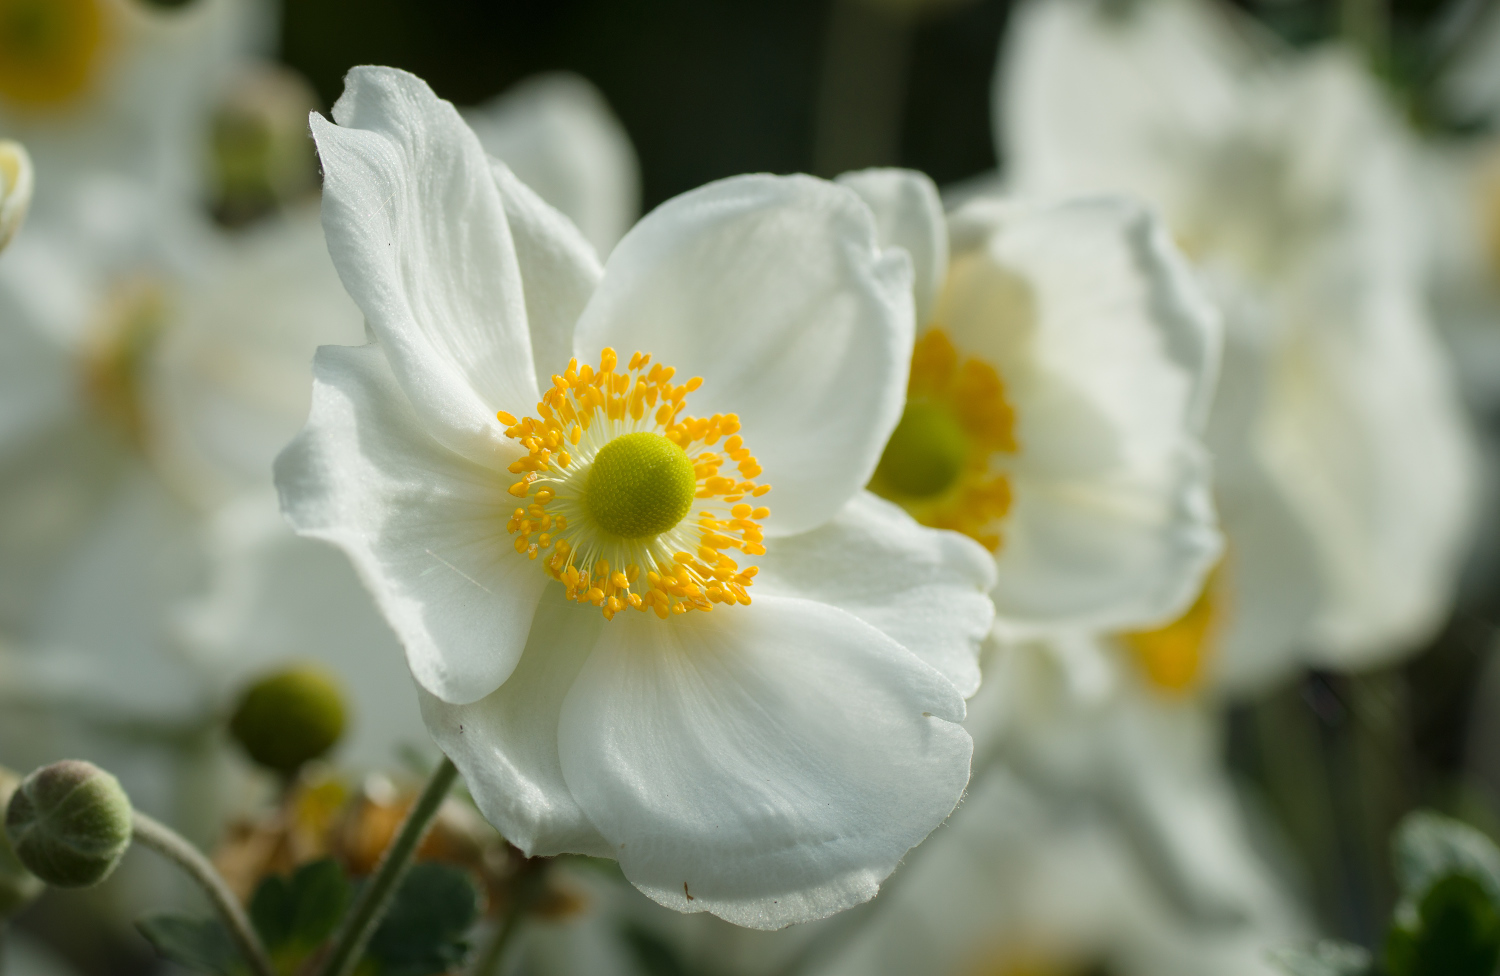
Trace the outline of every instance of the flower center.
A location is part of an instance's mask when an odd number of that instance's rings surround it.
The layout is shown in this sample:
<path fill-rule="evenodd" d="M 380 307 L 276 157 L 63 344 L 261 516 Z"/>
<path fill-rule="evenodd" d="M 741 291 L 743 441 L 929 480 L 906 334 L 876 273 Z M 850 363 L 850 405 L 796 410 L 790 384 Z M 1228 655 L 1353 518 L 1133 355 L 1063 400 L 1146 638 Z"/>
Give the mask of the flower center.
<path fill-rule="evenodd" d="M 101 416 L 135 446 L 144 446 L 146 439 L 146 405 L 143 387 L 148 377 L 151 360 L 169 313 L 167 294 L 159 282 L 147 277 L 124 279 L 113 288 L 100 314 L 87 334 L 81 350 L 81 368 L 84 391 Z"/>
<path fill-rule="evenodd" d="M 675 526 L 689 513 L 698 483 L 692 465 L 683 449 L 663 435 L 649 430 L 619 436 L 605 445 L 597 454 L 587 476 L 584 497 L 589 513 L 603 530 L 625 539 L 639 539 L 657 535 Z"/>
<path fill-rule="evenodd" d="M 914 349 L 905 411 L 883 453 L 869 490 L 903 506 L 922 524 L 963 532 L 995 552 L 1002 542 L 997 524 L 1009 511 L 1011 499 L 1008 478 L 995 468 L 998 456 L 1019 450 L 1014 434 L 1014 412 L 1005 397 L 1004 385 L 993 366 L 974 358 L 961 358 L 945 331 L 934 326 L 918 340 Z"/>
<path fill-rule="evenodd" d="M 673 385 L 674 369 L 650 362 L 650 355 L 637 352 L 621 372 L 614 349 L 604 349 L 598 370 L 573 360 L 537 403 L 538 418 L 496 414 L 509 435 L 528 450 L 509 470 L 521 476 L 507 491 L 528 504 L 515 509 L 507 525 L 517 553 L 540 563 L 546 573 L 564 584 L 569 599 L 598 606 L 608 620 L 627 606 L 665 618 L 692 610 L 710 611 L 714 604 L 747 604 L 756 566 L 741 567 L 728 553 L 735 549 L 750 557 L 764 554 L 762 522 L 771 512 L 746 500 L 764 496 L 771 488 L 753 480 L 762 470 L 745 445 L 734 413 L 700 418 L 684 416 L 686 396 L 702 384 L 698 377 Z M 720 473 L 731 463 L 738 477 Z"/>
<path fill-rule="evenodd" d="M 922 500 L 940 494 L 952 487 L 962 472 L 970 450 L 962 428 L 953 414 L 942 406 L 928 402 L 914 401 L 907 404 L 902 417 L 883 453 L 875 473 L 875 480 L 891 494 Z"/>
<path fill-rule="evenodd" d="M 1209 576 L 1193 605 L 1178 619 L 1157 629 L 1121 634 L 1121 640 L 1134 656 L 1148 680 L 1161 691 L 1176 695 L 1184 694 L 1196 687 L 1223 621 L 1224 605 L 1220 569 L 1216 568 Z"/>
<path fill-rule="evenodd" d="M 28 108 L 42 108 L 64 104 L 82 93 L 93 80 L 105 41 L 104 11 L 99 0 L 0 0 L 0 98 Z"/>

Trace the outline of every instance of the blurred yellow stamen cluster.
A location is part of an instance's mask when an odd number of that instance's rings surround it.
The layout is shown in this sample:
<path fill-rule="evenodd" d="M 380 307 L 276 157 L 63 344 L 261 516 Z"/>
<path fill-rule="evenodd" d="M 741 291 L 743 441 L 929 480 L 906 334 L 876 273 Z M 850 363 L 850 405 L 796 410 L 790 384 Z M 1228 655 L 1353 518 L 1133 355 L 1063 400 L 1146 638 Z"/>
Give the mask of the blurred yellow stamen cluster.
<path fill-rule="evenodd" d="M 26 109 L 58 108 L 83 94 L 94 82 L 109 31 L 104 0 L 0 0 L 0 99 Z"/>
<path fill-rule="evenodd" d="M 1223 587 L 1220 583 L 1221 570 L 1216 569 L 1207 579 L 1201 592 L 1190 608 L 1175 621 L 1153 630 L 1132 632 L 1121 635 L 1121 640 L 1132 653 L 1150 683 L 1162 691 L 1178 695 L 1189 692 L 1197 686 L 1222 624 L 1224 615 Z"/>
<path fill-rule="evenodd" d="M 922 524 L 962 532 L 996 552 L 1002 543 L 997 524 L 1007 513 L 1011 503 L 1010 485 L 1005 475 L 993 468 L 996 454 L 1017 452 L 1014 411 L 1006 399 L 1004 384 L 994 368 L 981 360 L 961 356 L 944 330 L 934 326 L 917 341 L 913 353 L 906 411 L 882 458 L 869 488 L 879 494 L 902 505 Z"/>
<path fill-rule="evenodd" d="M 720 604 L 747 604 L 756 566 L 741 567 L 727 552 L 737 549 L 749 557 L 764 554 L 762 522 L 771 512 L 747 500 L 764 496 L 771 487 L 753 480 L 762 470 L 738 434 L 740 420 L 733 413 L 700 418 L 682 416 L 687 395 L 702 385 L 700 377 L 673 385 L 674 370 L 637 351 L 621 372 L 614 349 L 605 348 L 597 370 L 574 359 L 537 404 L 539 419 L 498 413 L 508 436 L 521 442 L 528 453 L 509 467 L 522 478 L 509 487 L 510 494 L 528 502 L 515 510 L 507 525 L 519 554 L 540 562 L 548 574 L 565 585 L 568 599 L 600 607 L 607 620 L 628 607 L 663 618 Z M 720 473 L 732 463 L 733 474 Z"/>
<path fill-rule="evenodd" d="M 113 288 L 83 345 L 81 365 L 84 389 L 100 414 L 135 446 L 145 446 L 146 417 L 142 386 L 149 368 L 148 361 L 168 315 L 167 291 L 158 280 L 148 277 L 132 277 L 122 281 Z"/>

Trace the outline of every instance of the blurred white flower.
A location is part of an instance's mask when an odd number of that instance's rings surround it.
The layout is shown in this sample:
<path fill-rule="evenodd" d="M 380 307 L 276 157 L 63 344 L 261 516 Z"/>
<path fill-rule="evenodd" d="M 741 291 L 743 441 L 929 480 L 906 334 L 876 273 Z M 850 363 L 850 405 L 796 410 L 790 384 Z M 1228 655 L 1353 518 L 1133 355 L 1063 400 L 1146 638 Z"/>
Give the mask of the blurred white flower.
<path fill-rule="evenodd" d="M 1302 934 L 1289 909 L 1263 873 L 1231 860 L 1214 863 L 1223 883 L 1237 888 L 1254 914 L 1231 919 L 1195 917 L 1163 894 L 1113 812 L 1096 804 L 1046 794 L 1001 769 L 980 779 L 944 830 L 929 840 L 870 918 L 848 949 L 815 970 L 820 976 L 1074 976 L 1103 971 L 1121 976 L 1272 976 L 1279 972 L 1265 956 L 1268 950 Z M 1232 822 L 1203 807 L 1217 797 L 1182 793 L 1177 824 L 1201 841 L 1221 841 L 1224 850 L 1204 850 L 1203 855 L 1242 855 Z"/>
<path fill-rule="evenodd" d="M 527 78 L 482 106 L 464 111 L 465 117 L 489 154 L 505 162 L 521 181 L 576 224 L 603 259 L 639 216 L 640 207 L 639 166 L 630 139 L 600 92 L 581 76 L 558 72 Z"/>
<path fill-rule="evenodd" d="M 30 157 L 22 144 L 11 140 L 0 140 L 0 250 L 4 249 L 19 230 L 27 214 L 34 188 L 34 172 Z"/>
<path fill-rule="evenodd" d="M 661 206 L 624 238 L 603 269 L 580 232 L 486 154 L 456 111 L 403 71 L 354 69 L 330 123 L 313 119 L 325 174 L 324 223 L 339 272 L 367 316 L 372 344 L 319 351 L 310 424 L 276 463 L 284 508 L 301 533 L 335 542 L 348 553 L 404 644 L 432 734 L 460 767 L 481 809 L 509 840 L 531 854 L 575 851 L 617 858 L 628 878 L 659 903 L 769 929 L 867 901 L 900 858 L 949 813 L 966 782 L 971 744 L 959 725 L 964 702 L 944 672 L 950 660 L 974 653 L 990 622 L 991 563 L 967 539 L 923 529 L 862 489 L 897 418 L 912 335 L 909 261 L 877 246 L 870 213 L 851 192 L 810 178 L 745 177 L 716 183 Z M 759 499 L 774 484 L 774 515 Z"/>
<path fill-rule="evenodd" d="M 871 204 L 886 242 L 906 247 L 914 258 L 919 326 L 904 414 L 875 472 L 871 489 L 900 504 L 925 524 L 965 532 L 993 551 L 999 575 L 992 593 L 1002 629 L 1012 633 L 1061 628 L 1120 628 L 1150 623 L 1182 610 L 1220 553 L 1202 429 L 1218 366 L 1219 320 L 1157 222 L 1138 206 L 1120 199 L 1093 198 L 1048 205 L 989 199 L 974 200 L 945 219 L 928 178 L 908 171 L 870 170 L 841 178 Z"/>
<path fill-rule="evenodd" d="M 1151 0 L 1118 10 L 1082 0 L 1040 0 L 1019 8 L 997 77 L 997 127 L 1015 188 L 1033 192 L 1117 191 L 1138 194 L 1157 207 L 1201 273 L 1226 317 L 1225 363 L 1208 433 L 1216 458 L 1216 498 L 1229 540 L 1217 600 L 1224 627 L 1208 664 L 1216 681 L 1242 685 L 1275 679 L 1302 659 L 1330 666 L 1353 666 L 1390 658 L 1423 639 L 1445 615 L 1471 522 L 1475 466 L 1454 386 L 1424 305 L 1422 231 L 1399 127 L 1353 59 L 1331 50 L 1298 59 L 1272 56 L 1228 9 L 1182 0 Z"/>
<path fill-rule="evenodd" d="M 35 203 L 38 213 L 67 207 L 72 190 L 83 177 L 105 173 L 129 178 L 151 191 L 157 206 L 195 204 L 202 184 L 199 175 L 207 113 L 222 81 L 265 35 L 265 5 L 257 0 L 197 0 L 173 10 L 132 0 L 6 0 L 0 23 L 0 134 L 26 141 L 42 178 Z"/>

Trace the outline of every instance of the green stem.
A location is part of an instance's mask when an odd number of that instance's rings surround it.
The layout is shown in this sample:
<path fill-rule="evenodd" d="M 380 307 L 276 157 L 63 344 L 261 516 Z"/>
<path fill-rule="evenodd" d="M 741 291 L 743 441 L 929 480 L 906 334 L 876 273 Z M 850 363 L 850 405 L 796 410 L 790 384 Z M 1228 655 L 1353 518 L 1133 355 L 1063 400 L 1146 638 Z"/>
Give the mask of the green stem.
<path fill-rule="evenodd" d="M 138 811 L 133 815 L 133 837 L 135 841 L 153 849 L 178 865 L 201 886 L 222 918 L 238 948 L 256 976 L 278 976 L 264 947 L 239 902 L 209 861 L 199 850 L 169 827 Z"/>
<path fill-rule="evenodd" d="M 432 776 L 369 880 L 341 925 L 331 950 L 320 971 L 320 976 L 348 976 L 352 973 L 377 925 L 385 914 L 421 842 L 457 777 L 457 770 L 451 760 L 445 757 Z"/>

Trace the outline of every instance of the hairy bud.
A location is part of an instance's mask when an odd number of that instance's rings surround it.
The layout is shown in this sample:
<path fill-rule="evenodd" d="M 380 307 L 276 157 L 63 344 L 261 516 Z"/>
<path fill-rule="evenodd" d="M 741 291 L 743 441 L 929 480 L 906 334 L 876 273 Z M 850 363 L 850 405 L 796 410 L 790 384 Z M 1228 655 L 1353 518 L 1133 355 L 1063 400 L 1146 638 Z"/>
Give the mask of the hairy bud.
<path fill-rule="evenodd" d="M 108 878 L 128 848 L 132 837 L 133 813 L 128 797 L 114 776 L 86 761 L 66 760 L 37 769 L 24 779 L 11 797 L 6 814 L 6 831 L 19 861 L 40 880 L 58 887 L 81 888 L 95 885 Z"/>

